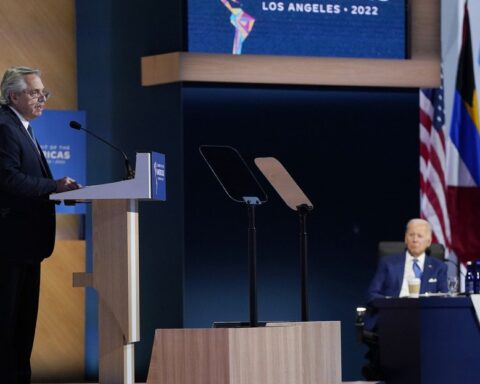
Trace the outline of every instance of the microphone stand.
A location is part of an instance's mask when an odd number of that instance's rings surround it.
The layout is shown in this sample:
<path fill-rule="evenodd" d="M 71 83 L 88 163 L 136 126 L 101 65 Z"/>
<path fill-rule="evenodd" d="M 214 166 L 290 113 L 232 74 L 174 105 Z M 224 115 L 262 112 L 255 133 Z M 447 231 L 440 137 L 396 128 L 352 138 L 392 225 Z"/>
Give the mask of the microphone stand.
<path fill-rule="evenodd" d="M 300 273 L 301 307 L 301 321 L 306 323 L 309 319 L 308 296 L 308 283 L 307 244 L 308 238 L 306 221 L 308 212 L 313 211 L 313 205 L 280 162 L 275 157 L 267 157 L 263 158 L 256 158 L 254 162 L 284 201 L 288 207 L 297 212 L 299 220 L 299 251 Z"/>
<path fill-rule="evenodd" d="M 82 127 L 80 123 L 73 121 L 70 122 L 70 127 L 77 130 L 81 130 L 89 134 L 121 153 L 124 159 L 125 166 L 126 172 L 126 178 L 127 180 L 132 179 L 136 176 L 132 168 L 127 156 L 124 151 L 119 148 L 101 137 L 90 131 Z"/>

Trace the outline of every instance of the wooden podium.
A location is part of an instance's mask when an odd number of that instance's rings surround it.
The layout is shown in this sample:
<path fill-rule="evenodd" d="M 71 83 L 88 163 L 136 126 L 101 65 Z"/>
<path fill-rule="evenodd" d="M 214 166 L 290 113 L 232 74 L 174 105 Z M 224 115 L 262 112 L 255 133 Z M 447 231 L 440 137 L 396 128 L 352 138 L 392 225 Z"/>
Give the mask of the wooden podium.
<path fill-rule="evenodd" d="M 341 361 L 340 322 L 270 323 L 263 327 L 192 329 L 160 329 L 156 330 L 147 384 L 341 384 Z"/>
<path fill-rule="evenodd" d="M 165 155 L 153 152 L 136 154 L 136 178 L 108 184 L 89 186 L 77 190 L 51 195 L 51 200 L 92 201 L 93 243 L 93 273 L 74 273 L 72 284 L 76 287 L 92 287 L 97 290 L 99 303 L 99 382 L 103 384 L 130 384 L 135 382 L 134 343 L 140 341 L 139 298 L 138 200 L 165 200 Z"/>

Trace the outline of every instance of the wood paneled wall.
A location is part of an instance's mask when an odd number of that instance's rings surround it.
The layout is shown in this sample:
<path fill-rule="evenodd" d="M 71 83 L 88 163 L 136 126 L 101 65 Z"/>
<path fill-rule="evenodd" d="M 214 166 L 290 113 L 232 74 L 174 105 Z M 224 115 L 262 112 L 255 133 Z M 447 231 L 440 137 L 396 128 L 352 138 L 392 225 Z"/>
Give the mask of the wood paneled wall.
<path fill-rule="evenodd" d="M 77 109 L 76 62 L 75 9 L 75 0 L 1 0 L 0 5 L 0 44 L 1 48 L 0 61 L 0 71 L 2 75 L 7 68 L 16 65 L 24 65 L 41 69 L 44 86 L 54 94 L 47 104 L 47 109 Z"/>
<path fill-rule="evenodd" d="M 85 323 L 84 319 L 85 307 L 84 289 L 72 287 L 72 273 L 85 270 L 85 240 L 62 240 L 56 242 L 54 254 L 42 263 L 42 276 L 39 314 L 33 354 L 31 359 L 34 382 L 83 381 L 84 375 L 84 355 Z"/>
<path fill-rule="evenodd" d="M 77 110 L 75 11 L 75 0 L 0 0 L 0 70 L 1 76 L 7 68 L 17 64 L 41 69 L 43 84 L 54 94 L 47 104 L 48 109 Z M 82 381 L 84 374 L 84 289 L 72 288 L 72 272 L 82 272 L 85 267 L 85 241 L 65 240 L 73 237 L 62 233 L 69 230 L 72 218 L 58 217 L 57 224 L 59 234 L 53 256 L 42 264 L 42 278 L 40 306 L 36 337 L 32 359 L 33 380 L 37 382 L 66 380 Z"/>

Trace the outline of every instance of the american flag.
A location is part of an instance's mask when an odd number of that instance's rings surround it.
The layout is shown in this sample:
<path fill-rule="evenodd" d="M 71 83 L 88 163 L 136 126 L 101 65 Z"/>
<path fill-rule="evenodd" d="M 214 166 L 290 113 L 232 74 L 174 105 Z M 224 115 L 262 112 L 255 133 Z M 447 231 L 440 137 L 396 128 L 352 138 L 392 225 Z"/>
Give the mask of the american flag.
<path fill-rule="evenodd" d="M 447 186 L 445 174 L 446 172 L 446 142 L 444 108 L 443 88 L 436 89 L 421 89 L 419 93 L 420 103 L 420 215 L 431 224 L 433 233 L 433 241 L 444 245 L 446 249 L 450 249 L 451 241 L 451 236 L 450 223 L 447 205 Z"/>

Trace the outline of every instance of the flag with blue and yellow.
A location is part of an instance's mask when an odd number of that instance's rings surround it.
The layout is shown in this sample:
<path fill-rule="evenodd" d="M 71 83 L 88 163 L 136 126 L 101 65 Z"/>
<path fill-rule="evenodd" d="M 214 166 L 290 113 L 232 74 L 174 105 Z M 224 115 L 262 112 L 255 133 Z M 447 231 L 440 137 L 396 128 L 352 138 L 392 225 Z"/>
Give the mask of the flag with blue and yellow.
<path fill-rule="evenodd" d="M 450 179 L 447 191 L 448 207 L 451 229 L 451 248 L 462 263 L 480 258 L 480 128 L 477 97 L 469 19 L 467 3 L 465 3 L 462 36 L 462 43 L 458 61 L 457 75 L 450 131 L 450 140 L 453 145 L 447 160 Z"/>

